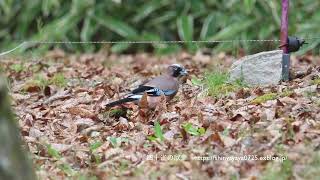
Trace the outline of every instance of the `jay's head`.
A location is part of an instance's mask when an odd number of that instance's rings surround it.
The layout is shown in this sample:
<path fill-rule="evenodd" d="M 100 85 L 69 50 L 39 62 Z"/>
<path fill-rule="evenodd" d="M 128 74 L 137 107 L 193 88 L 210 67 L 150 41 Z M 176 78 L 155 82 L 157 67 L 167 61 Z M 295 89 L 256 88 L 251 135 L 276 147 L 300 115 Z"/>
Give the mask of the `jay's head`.
<path fill-rule="evenodd" d="M 169 75 L 173 76 L 174 77 L 179 78 L 183 76 L 186 76 L 188 74 L 185 68 L 182 66 L 178 64 L 173 64 L 168 67 L 168 71 Z"/>

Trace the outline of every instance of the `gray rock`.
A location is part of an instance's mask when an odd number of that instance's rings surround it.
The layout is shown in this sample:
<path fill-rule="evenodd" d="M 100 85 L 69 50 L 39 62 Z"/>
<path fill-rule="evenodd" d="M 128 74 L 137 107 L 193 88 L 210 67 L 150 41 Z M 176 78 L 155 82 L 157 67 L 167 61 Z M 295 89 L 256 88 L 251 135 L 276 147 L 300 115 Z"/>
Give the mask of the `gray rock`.
<path fill-rule="evenodd" d="M 318 89 L 318 86 L 316 85 L 312 85 L 310 86 L 309 86 L 302 88 L 295 89 L 294 92 L 298 94 L 311 93 L 316 93 Z"/>
<path fill-rule="evenodd" d="M 257 54 L 246 56 L 240 59 L 233 63 L 230 72 L 230 81 L 234 81 L 238 79 L 242 79 L 248 86 L 265 85 L 277 84 L 281 81 L 282 67 L 282 50 L 277 50 L 273 51 L 262 52 Z"/>

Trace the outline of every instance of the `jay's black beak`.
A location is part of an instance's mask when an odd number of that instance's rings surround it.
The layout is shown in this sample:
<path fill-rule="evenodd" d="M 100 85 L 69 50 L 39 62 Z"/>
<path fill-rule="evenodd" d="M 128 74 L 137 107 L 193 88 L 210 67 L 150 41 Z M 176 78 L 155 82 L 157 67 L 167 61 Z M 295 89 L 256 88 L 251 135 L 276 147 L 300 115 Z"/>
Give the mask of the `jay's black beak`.
<path fill-rule="evenodd" d="M 180 74 L 181 76 L 185 76 L 189 74 L 188 73 L 186 69 L 185 69 L 181 71 Z"/>

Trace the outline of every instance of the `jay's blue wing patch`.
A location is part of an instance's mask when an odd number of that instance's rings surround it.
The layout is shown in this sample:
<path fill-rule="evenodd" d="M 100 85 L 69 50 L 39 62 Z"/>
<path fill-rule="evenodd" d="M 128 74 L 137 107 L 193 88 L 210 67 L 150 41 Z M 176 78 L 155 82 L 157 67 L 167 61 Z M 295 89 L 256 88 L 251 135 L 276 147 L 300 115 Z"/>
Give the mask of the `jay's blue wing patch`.
<path fill-rule="evenodd" d="M 176 90 L 162 90 L 157 88 L 153 88 L 153 89 L 146 91 L 148 95 L 153 96 L 159 96 L 163 95 L 167 96 L 174 95 L 176 92 Z"/>
<path fill-rule="evenodd" d="M 173 90 L 169 89 L 163 90 L 155 87 L 140 85 L 142 86 L 140 86 L 136 89 L 135 89 L 130 93 L 135 94 L 141 94 L 145 92 L 150 96 L 161 96 L 162 94 L 166 96 L 174 95 L 176 92 L 176 90 Z"/>
<path fill-rule="evenodd" d="M 170 96 L 175 94 L 176 93 L 178 92 L 175 90 L 162 90 L 166 96 Z"/>

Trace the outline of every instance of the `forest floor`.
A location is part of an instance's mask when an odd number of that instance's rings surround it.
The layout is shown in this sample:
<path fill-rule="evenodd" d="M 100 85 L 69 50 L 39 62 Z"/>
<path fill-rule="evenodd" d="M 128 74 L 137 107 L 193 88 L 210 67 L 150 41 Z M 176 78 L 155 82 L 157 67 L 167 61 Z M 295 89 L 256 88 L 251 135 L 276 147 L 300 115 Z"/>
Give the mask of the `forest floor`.
<path fill-rule="evenodd" d="M 274 86 L 258 87 L 248 87 L 244 85 L 230 85 L 224 80 L 225 74 L 221 73 L 222 69 L 228 70 L 234 59 L 222 53 L 215 56 L 201 54 L 191 55 L 184 53 L 175 56 L 159 57 L 146 54 L 128 55 L 115 55 L 105 53 L 70 55 L 58 50 L 48 52 L 43 58 L 3 58 L 1 64 L 1 69 L 9 78 L 10 92 L 12 103 L 21 131 L 22 137 L 33 161 L 37 176 L 41 179 L 59 179 L 63 178 L 78 179 L 126 179 L 130 177 L 138 179 L 208 179 L 212 178 L 233 179 L 245 178 L 250 179 L 313 179 L 320 176 L 320 65 L 320 58 L 308 55 L 293 58 L 293 67 L 295 71 L 305 71 L 301 77 Z M 146 80 L 160 74 L 171 63 L 179 63 L 185 66 L 190 74 L 174 99 L 152 111 L 141 110 L 135 105 L 108 110 L 104 108 L 105 104 L 122 96 Z M 222 79 L 219 83 L 216 79 Z"/>

